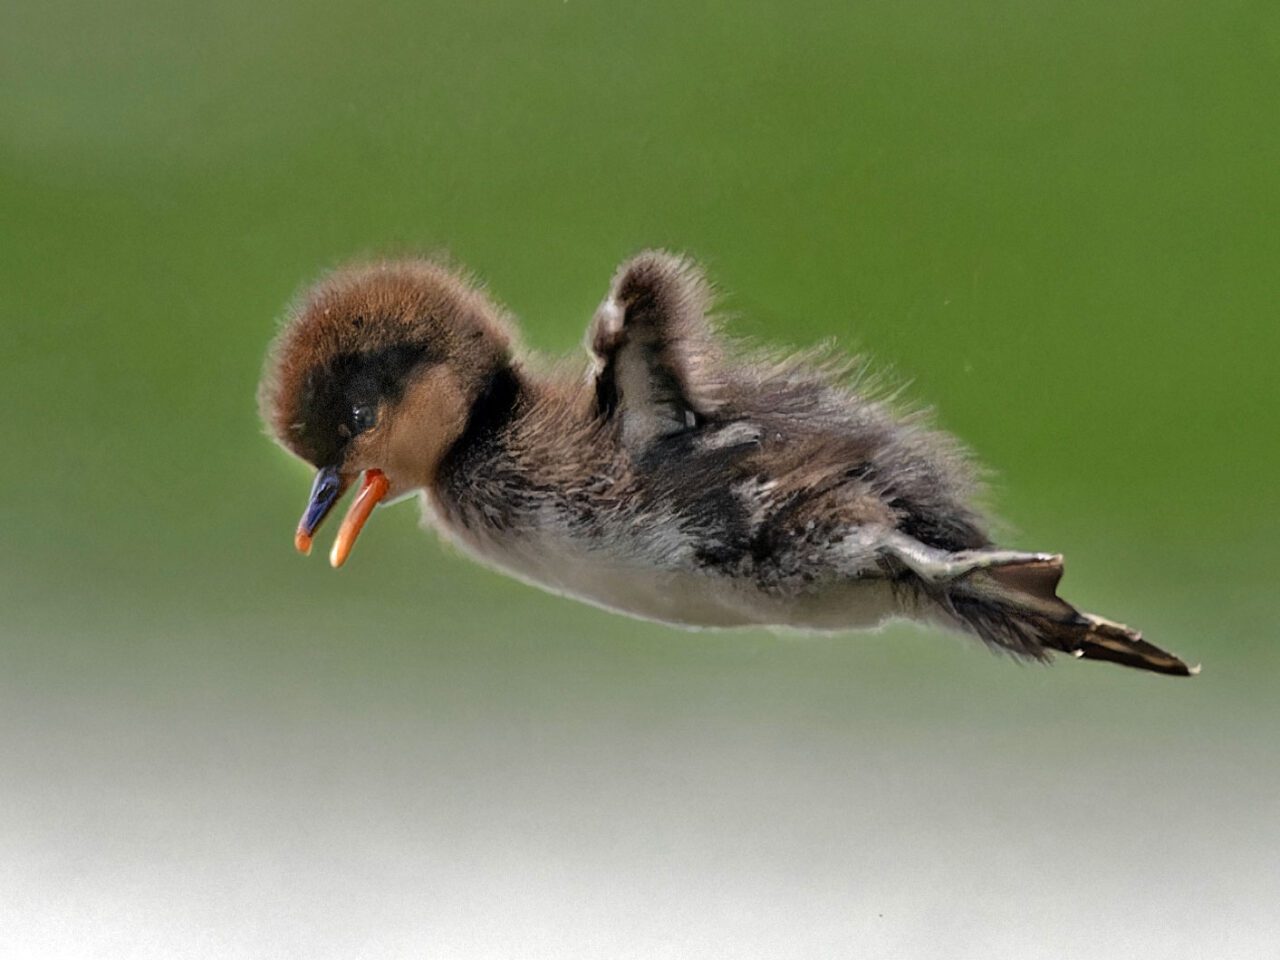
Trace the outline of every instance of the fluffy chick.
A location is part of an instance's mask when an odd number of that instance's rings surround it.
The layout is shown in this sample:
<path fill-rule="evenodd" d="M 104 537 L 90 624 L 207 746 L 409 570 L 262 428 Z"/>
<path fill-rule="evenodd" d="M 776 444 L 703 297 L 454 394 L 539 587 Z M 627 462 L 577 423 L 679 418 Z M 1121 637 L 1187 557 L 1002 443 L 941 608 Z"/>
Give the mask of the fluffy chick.
<path fill-rule="evenodd" d="M 347 266 L 322 280 L 299 300 L 270 352 L 259 396 L 263 419 L 282 446 L 318 469 L 294 542 L 306 553 L 316 529 L 346 489 L 361 477 L 361 489 L 335 540 L 332 563 L 343 562 L 375 505 L 418 491 L 431 524 L 475 558 L 540 587 L 632 615 L 687 627 L 781 626 L 820 631 L 872 627 L 896 616 L 956 627 L 1019 657 L 1046 661 L 1055 651 L 1180 676 L 1196 671 L 1126 627 L 1078 610 L 1056 595 L 1062 557 L 997 549 L 974 502 L 977 486 L 971 458 L 953 438 L 857 389 L 836 365 L 807 356 L 778 360 L 734 350 L 710 322 L 711 292 L 700 270 L 687 259 L 648 251 L 621 265 L 587 332 L 587 376 L 540 373 L 515 349 L 512 322 L 476 285 L 442 265 L 420 259 Z"/>

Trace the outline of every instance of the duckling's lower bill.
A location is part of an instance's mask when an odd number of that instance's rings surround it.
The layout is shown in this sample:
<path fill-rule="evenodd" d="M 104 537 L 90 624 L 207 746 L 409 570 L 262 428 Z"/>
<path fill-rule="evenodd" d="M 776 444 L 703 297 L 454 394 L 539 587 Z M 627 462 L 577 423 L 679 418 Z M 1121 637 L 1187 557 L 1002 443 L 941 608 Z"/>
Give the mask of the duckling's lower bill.
<path fill-rule="evenodd" d="M 861 365 L 811 353 L 789 358 L 747 352 L 721 336 L 710 317 L 710 290 L 695 264 L 667 253 L 644 253 L 621 266 L 587 332 L 588 374 L 555 375 L 521 359 L 507 315 L 467 280 L 439 264 L 417 260 L 361 264 L 337 271 L 304 294 L 274 346 L 259 395 L 265 421 L 281 444 L 318 471 L 294 543 L 307 554 L 317 529 L 358 476 L 359 489 L 338 531 L 329 560 L 343 565 L 365 523 L 379 502 L 416 491 L 438 532 L 480 561 L 542 588 L 627 614 L 685 627 L 770 626 L 829 631 L 875 627 L 892 618 L 907 618 L 966 632 L 1015 657 L 1044 661 L 1059 653 L 1179 676 L 1198 671 L 1121 624 L 1079 610 L 1056 594 L 1063 567 L 1060 555 L 1002 550 L 989 539 L 973 459 L 956 440 L 856 385 Z"/>

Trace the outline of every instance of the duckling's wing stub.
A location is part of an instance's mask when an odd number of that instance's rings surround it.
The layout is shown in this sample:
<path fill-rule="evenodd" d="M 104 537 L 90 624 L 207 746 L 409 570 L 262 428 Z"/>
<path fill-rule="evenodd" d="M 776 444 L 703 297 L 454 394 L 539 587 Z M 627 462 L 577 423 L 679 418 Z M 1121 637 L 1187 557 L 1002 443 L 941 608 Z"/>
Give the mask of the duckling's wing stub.
<path fill-rule="evenodd" d="M 595 361 L 595 398 L 599 417 L 618 420 L 624 445 L 638 453 L 654 440 L 696 426 L 715 411 L 720 362 L 718 348 L 707 318 L 712 296 L 699 268 L 687 260 L 664 253 L 644 253 L 622 265 L 588 332 L 587 346 Z"/>

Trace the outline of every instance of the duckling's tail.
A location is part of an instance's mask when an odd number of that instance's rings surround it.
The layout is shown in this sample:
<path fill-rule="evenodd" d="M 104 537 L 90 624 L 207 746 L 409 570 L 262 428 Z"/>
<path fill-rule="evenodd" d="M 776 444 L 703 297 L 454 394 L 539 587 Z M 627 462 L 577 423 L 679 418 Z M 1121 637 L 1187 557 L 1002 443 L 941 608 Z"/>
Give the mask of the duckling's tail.
<path fill-rule="evenodd" d="M 1030 659 L 1049 660 L 1051 651 L 1059 651 L 1079 658 L 1109 661 L 1130 667 L 1176 676 L 1194 676 L 1200 669 L 1142 639 L 1142 634 L 1123 625 L 1080 611 L 1056 595 L 1063 568 L 1061 557 L 1040 558 L 977 569 L 946 584 L 937 600 L 950 616 L 991 645 Z"/>

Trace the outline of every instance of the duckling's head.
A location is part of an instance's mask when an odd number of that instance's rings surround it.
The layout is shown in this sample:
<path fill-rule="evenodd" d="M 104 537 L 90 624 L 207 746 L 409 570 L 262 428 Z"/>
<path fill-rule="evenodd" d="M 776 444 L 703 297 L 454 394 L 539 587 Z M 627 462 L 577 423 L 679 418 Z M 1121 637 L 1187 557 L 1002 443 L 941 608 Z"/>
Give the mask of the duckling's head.
<path fill-rule="evenodd" d="M 335 567 L 342 564 L 370 511 L 381 500 L 395 498 L 431 484 L 444 456 L 465 430 L 471 410 L 501 372 L 510 370 L 512 334 L 502 311 L 474 286 L 439 264 L 421 259 L 353 265 L 333 272 L 300 296 L 269 352 L 259 392 L 259 407 L 268 430 L 282 446 L 317 469 L 309 501 L 297 528 L 295 543 L 301 552 L 309 552 L 313 534 L 348 487 L 363 474 L 362 486 L 339 532 L 330 560 Z"/>

